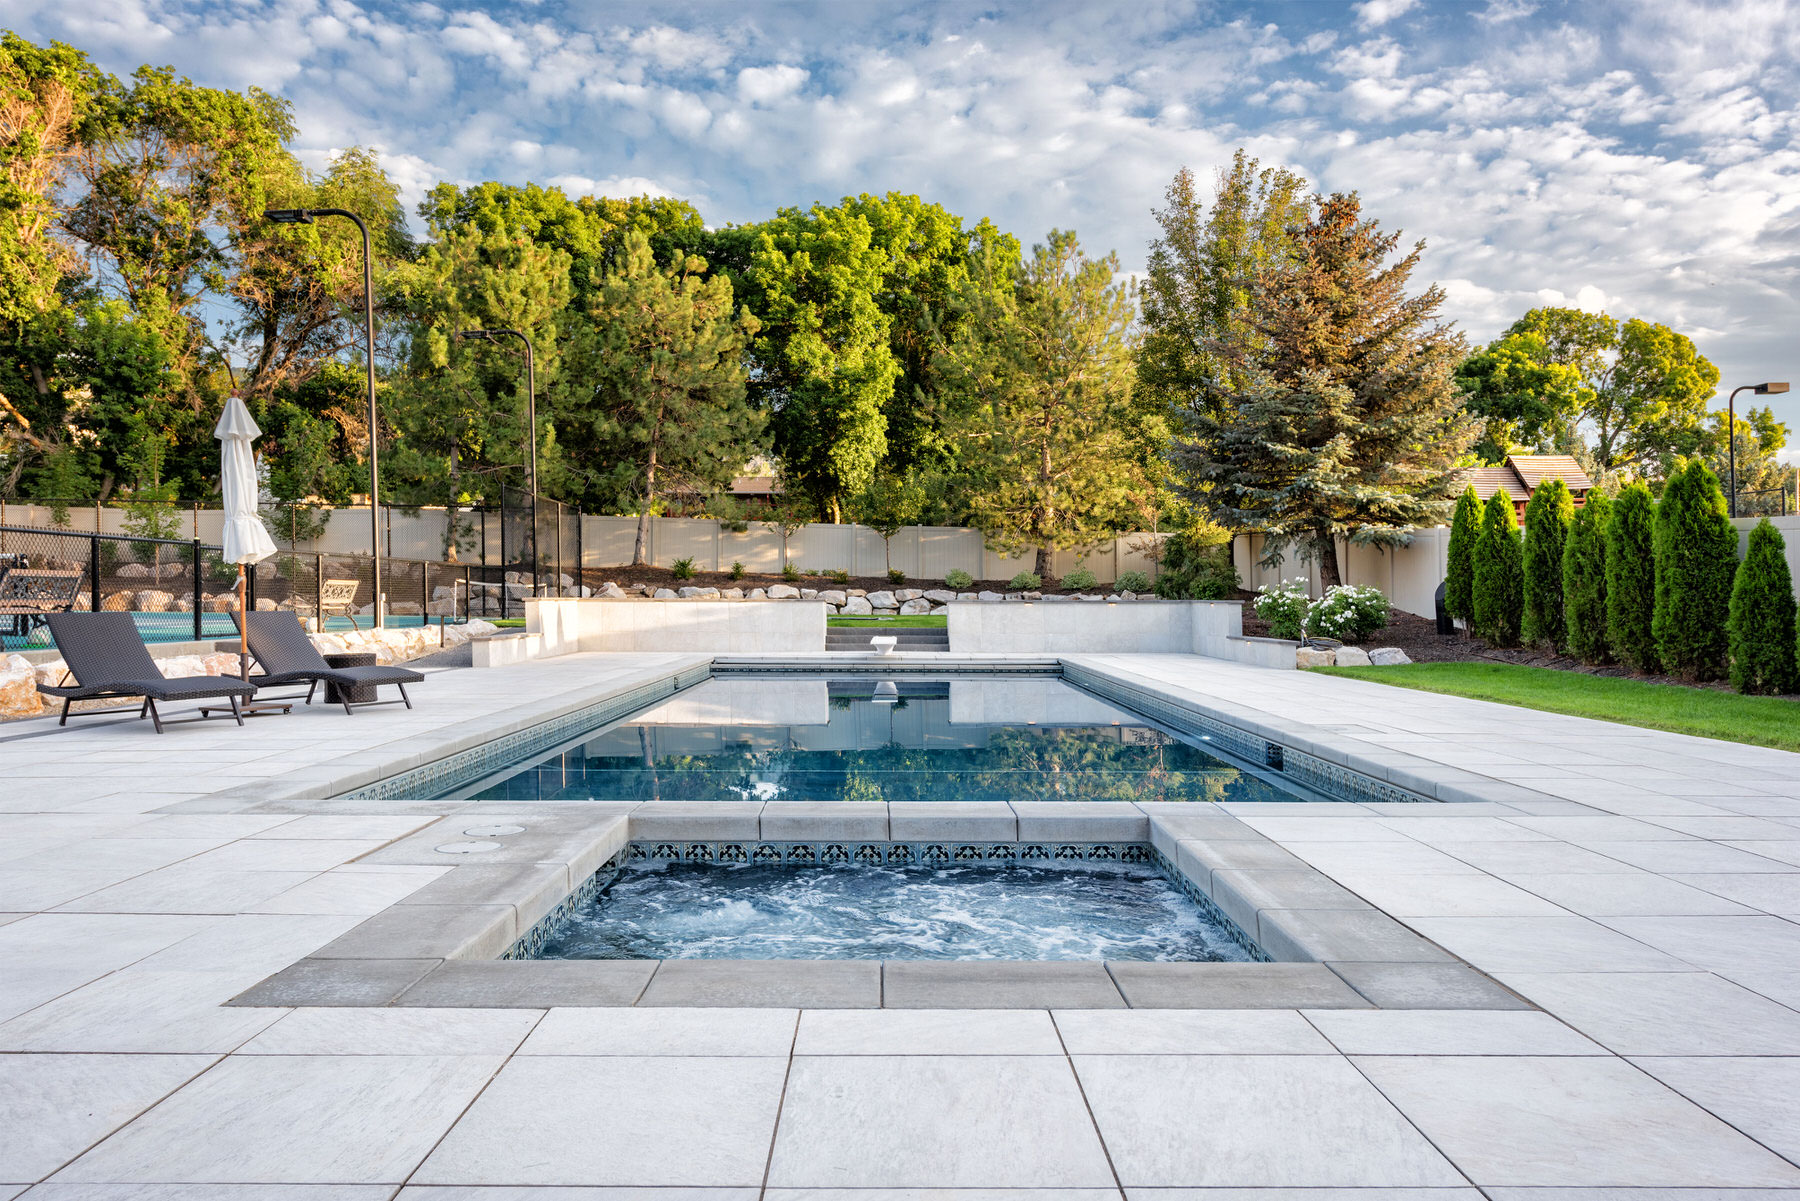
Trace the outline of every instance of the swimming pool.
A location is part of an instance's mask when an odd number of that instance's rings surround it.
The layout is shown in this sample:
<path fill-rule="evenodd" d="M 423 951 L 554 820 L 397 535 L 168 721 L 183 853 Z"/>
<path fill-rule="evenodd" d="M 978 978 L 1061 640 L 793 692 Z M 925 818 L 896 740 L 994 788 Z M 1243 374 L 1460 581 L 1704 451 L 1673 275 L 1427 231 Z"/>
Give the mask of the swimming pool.
<path fill-rule="evenodd" d="M 1048 676 L 881 680 L 869 677 L 781 677 L 715 677 L 618 721 L 579 734 L 550 751 L 527 755 L 444 795 L 490 801 L 1165 801 L 1182 802 L 1292 800 L 1297 795 L 1271 772 L 1208 749 L 1205 736 L 1181 737 L 1129 710 Z"/>
<path fill-rule="evenodd" d="M 625 867 L 549 932 L 536 959 L 638 959 L 1117 960 L 1243 962 L 1252 958 L 1216 917 L 1209 915 L 1149 863 L 982 863 L 939 865 L 848 864 L 837 867 L 671 863 Z"/>

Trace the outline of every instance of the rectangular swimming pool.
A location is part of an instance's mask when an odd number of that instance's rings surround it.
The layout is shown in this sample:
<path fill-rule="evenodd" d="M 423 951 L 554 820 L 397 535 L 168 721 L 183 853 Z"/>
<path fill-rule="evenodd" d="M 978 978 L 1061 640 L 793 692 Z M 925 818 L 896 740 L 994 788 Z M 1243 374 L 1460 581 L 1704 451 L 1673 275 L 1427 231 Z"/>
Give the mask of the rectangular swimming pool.
<path fill-rule="evenodd" d="M 528 755 L 446 795 L 496 801 L 1164 801 L 1184 802 L 1294 800 L 1299 794 L 1272 772 L 1214 753 L 1204 737 L 1180 737 L 1148 719 L 1049 676 L 879 680 L 868 676 L 799 678 L 783 676 L 712 678 L 624 719 L 573 737 L 551 751 Z"/>

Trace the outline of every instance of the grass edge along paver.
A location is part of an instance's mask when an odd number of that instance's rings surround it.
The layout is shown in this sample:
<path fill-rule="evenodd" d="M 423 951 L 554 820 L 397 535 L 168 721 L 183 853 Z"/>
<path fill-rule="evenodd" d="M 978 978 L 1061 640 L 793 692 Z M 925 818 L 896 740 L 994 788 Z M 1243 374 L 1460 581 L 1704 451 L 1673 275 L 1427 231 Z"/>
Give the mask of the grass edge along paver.
<path fill-rule="evenodd" d="M 1514 664 L 1456 662 L 1377 667 L 1328 667 L 1308 669 L 1320 673 L 1671 732 L 1800 752 L 1800 705 L 1785 698 L 1741 695 L 1731 692 Z"/>

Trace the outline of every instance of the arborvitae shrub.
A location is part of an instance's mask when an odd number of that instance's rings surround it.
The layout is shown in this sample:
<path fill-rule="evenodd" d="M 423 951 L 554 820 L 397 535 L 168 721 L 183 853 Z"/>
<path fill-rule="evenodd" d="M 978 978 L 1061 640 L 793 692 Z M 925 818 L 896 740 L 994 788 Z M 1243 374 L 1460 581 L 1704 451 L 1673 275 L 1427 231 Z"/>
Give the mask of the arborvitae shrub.
<path fill-rule="evenodd" d="M 1516 646 L 1519 640 L 1523 605 L 1523 570 L 1522 551 L 1511 499 L 1503 490 L 1490 498 L 1484 509 L 1480 535 L 1473 554 L 1473 623 L 1475 632 L 1497 646 Z"/>
<path fill-rule="evenodd" d="M 1765 518 L 1750 533 L 1745 557 L 1738 569 L 1730 600 L 1729 623 L 1730 680 L 1740 692 L 1755 694 L 1783 694 L 1795 691 L 1800 682 L 1796 661 L 1796 605 L 1782 537 Z"/>
<path fill-rule="evenodd" d="M 1703 461 L 1695 459 L 1668 481 L 1655 523 L 1655 571 L 1653 633 L 1663 669 L 1694 681 L 1724 677 L 1728 666 L 1727 622 L 1736 560 L 1737 535 L 1726 516 L 1725 501 L 1715 476 Z"/>
<path fill-rule="evenodd" d="M 1655 590 L 1655 500 L 1647 487 L 1639 481 L 1626 485 L 1614 500 L 1606 530 L 1606 576 L 1607 642 L 1613 656 L 1620 662 L 1639 671 L 1654 672 L 1661 666 L 1652 632 Z"/>
<path fill-rule="evenodd" d="M 1588 664 L 1602 664 L 1611 660 L 1607 631 L 1606 578 L 1606 530 L 1612 506 L 1606 494 L 1595 489 L 1589 493 L 1582 508 L 1576 511 L 1564 548 L 1562 576 L 1567 653 Z"/>
<path fill-rule="evenodd" d="M 1445 608 L 1450 617 L 1470 622 L 1473 614 L 1473 551 L 1480 532 L 1482 505 L 1471 484 L 1458 499 L 1454 512 L 1447 551 Z"/>
<path fill-rule="evenodd" d="M 1523 610 L 1521 636 L 1525 642 L 1559 651 L 1565 643 L 1565 628 L 1562 565 L 1564 547 L 1574 516 L 1573 497 L 1562 479 L 1546 479 L 1535 488 L 1525 513 Z"/>

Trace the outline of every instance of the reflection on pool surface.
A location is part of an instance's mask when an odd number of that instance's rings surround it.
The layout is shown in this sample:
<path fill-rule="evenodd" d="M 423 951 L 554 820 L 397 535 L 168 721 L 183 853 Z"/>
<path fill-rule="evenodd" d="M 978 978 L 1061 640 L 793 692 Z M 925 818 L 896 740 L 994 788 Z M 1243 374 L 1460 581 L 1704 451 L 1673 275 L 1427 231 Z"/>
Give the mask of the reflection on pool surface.
<path fill-rule="evenodd" d="M 1249 957 L 1219 926 L 1151 866 L 1115 864 L 797 867 L 672 864 L 627 869 L 551 934 L 539 959 L 659 959 L 692 958 L 775 959 L 1244 961 Z"/>
<path fill-rule="evenodd" d="M 711 800 L 854 801 L 1233 801 L 1292 800 L 1295 794 L 1149 724 L 1144 719 L 1053 678 L 1026 677 L 901 681 L 731 677 L 707 681 L 622 722 L 490 777 L 467 795 L 480 800 L 702 801 Z"/>

